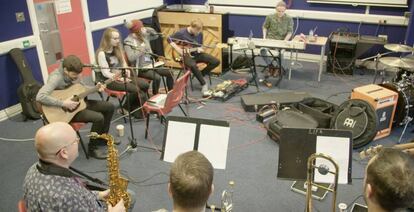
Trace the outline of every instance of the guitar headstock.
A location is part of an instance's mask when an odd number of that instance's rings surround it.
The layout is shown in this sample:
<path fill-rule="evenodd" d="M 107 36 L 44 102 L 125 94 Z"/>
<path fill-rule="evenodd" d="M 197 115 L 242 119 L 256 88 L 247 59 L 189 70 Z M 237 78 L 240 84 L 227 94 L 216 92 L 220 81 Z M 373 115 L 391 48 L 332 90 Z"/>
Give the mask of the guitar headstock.
<path fill-rule="evenodd" d="M 360 159 L 364 159 L 368 157 L 372 157 L 378 153 L 383 147 L 382 145 L 376 145 L 378 146 L 371 147 L 365 150 L 360 152 Z"/>
<path fill-rule="evenodd" d="M 224 43 L 218 43 L 217 45 L 216 43 L 216 48 L 228 48 L 228 44 Z"/>

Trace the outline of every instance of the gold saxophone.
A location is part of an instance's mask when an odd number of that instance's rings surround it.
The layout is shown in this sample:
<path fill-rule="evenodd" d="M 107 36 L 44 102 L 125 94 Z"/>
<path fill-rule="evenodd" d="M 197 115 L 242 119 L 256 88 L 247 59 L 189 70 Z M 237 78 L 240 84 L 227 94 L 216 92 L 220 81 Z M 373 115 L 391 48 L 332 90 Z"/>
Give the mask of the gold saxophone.
<path fill-rule="evenodd" d="M 106 202 L 114 206 L 123 198 L 125 208 L 129 208 L 131 201 L 131 197 L 127 191 L 128 181 L 127 179 L 120 176 L 119 169 L 119 165 L 118 152 L 114 145 L 114 139 L 112 135 L 108 134 L 102 134 L 100 135 L 96 133 L 91 133 L 90 138 L 99 138 L 107 140 L 108 151 L 108 155 L 107 162 L 109 178 L 109 185 L 110 193 L 106 198 Z"/>

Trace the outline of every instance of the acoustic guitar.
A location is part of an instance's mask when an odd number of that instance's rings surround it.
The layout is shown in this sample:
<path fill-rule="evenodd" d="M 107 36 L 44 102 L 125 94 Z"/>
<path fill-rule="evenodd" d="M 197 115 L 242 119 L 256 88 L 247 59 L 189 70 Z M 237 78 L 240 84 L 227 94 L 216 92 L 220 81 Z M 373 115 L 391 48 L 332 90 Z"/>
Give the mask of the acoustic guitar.
<path fill-rule="evenodd" d="M 86 108 L 86 104 L 84 100 L 85 97 L 99 90 L 99 86 L 98 85 L 92 88 L 87 89 L 86 87 L 78 83 L 76 83 L 67 88 L 63 90 L 56 90 L 52 92 L 50 96 L 63 101 L 67 99 L 71 98 L 72 101 L 79 102 L 78 106 L 75 109 L 71 110 L 63 107 L 51 106 L 40 104 L 44 116 L 45 116 L 49 123 L 58 122 L 64 122 L 69 123 L 72 119 L 78 112 L 83 110 Z M 112 82 L 114 79 L 108 79 L 102 84 L 106 85 Z"/>
<path fill-rule="evenodd" d="M 189 55 L 187 56 L 193 57 L 200 47 L 194 47 L 193 45 L 189 44 L 185 44 L 181 42 L 177 41 L 178 42 L 173 42 L 182 49 L 184 49 L 184 54 L 185 55 Z M 177 51 L 173 48 L 172 55 L 172 57 L 175 61 L 180 62 L 182 61 L 182 55 L 181 55 L 183 52 L 179 52 Z M 221 49 L 224 48 L 228 48 L 228 44 L 223 43 L 220 43 L 210 46 L 203 45 L 204 48 L 217 48 Z"/>
<path fill-rule="evenodd" d="M 395 145 L 389 148 L 392 148 L 400 150 L 414 157 L 414 140 L 409 143 Z M 363 159 L 367 158 L 368 157 L 372 157 L 378 153 L 383 147 L 384 149 L 383 145 L 376 145 L 378 146 L 371 147 L 364 151 L 360 152 L 360 158 Z"/>

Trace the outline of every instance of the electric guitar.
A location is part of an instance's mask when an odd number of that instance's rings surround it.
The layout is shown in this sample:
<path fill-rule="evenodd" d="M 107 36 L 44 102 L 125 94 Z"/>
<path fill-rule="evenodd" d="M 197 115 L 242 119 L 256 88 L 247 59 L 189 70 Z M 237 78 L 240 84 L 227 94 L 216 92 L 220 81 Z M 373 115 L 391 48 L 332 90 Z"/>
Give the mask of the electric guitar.
<path fill-rule="evenodd" d="M 414 140 L 409 143 L 395 145 L 390 148 L 392 148 L 400 150 L 414 157 Z M 378 153 L 383 147 L 384 149 L 383 145 L 376 145 L 378 146 L 371 147 L 364 151 L 360 152 L 360 159 L 364 159 L 368 157 L 372 157 Z"/>
<path fill-rule="evenodd" d="M 195 55 L 193 54 L 199 51 L 197 50 L 201 47 L 193 47 L 193 45 L 189 44 L 183 44 L 182 42 L 176 41 L 178 42 L 173 42 L 179 47 L 184 50 L 184 55 L 187 55 L 192 57 Z M 173 47 L 172 56 L 172 57 L 175 61 L 180 62 L 182 61 L 182 56 L 183 52 L 180 52 L 176 51 Z M 224 43 L 219 43 L 211 46 L 207 46 L 203 45 L 203 47 L 208 48 L 217 48 L 221 49 L 224 48 L 228 48 L 228 45 Z"/>
<path fill-rule="evenodd" d="M 41 104 L 41 109 L 44 116 L 45 116 L 49 123 L 58 122 L 58 121 L 63 122 L 69 123 L 72 119 L 78 112 L 83 110 L 86 108 L 86 104 L 84 98 L 88 95 L 98 91 L 99 87 L 98 85 L 92 88 L 88 89 L 84 86 L 78 83 L 76 83 L 67 88 L 63 90 L 56 90 L 51 93 L 50 96 L 63 101 L 67 99 L 71 98 L 72 101 L 79 102 L 76 108 L 70 110 L 64 107 L 50 106 Z M 108 79 L 102 84 L 106 85 L 115 80 L 112 79 Z"/>

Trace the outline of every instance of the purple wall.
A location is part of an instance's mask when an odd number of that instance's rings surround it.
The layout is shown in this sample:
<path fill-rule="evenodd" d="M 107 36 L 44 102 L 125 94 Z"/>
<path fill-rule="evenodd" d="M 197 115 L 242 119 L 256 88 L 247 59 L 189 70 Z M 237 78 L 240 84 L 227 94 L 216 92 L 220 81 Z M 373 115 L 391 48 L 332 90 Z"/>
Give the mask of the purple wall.
<path fill-rule="evenodd" d="M 16 1 L 0 0 L 0 5 L 4 5 L 0 9 L 0 18 L 2 25 L 2 30 L 0 34 L 0 42 L 2 42 L 26 36 L 29 36 L 33 34 L 29 15 L 27 6 L 25 1 Z M 23 12 L 25 17 L 26 21 L 17 23 L 15 13 L 17 12 Z"/>
<path fill-rule="evenodd" d="M 414 4 L 411 5 L 411 11 L 410 9 L 411 14 L 410 21 L 408 27 L 408 29 L 406 34 L 406 38 L 405 38 L 407 42 L 407 44 L 408 44 L 412 46 L 414 45 L 414 19 L 413 21 L 414 17 Z"/>
<path fill-rule="evenodd" d="M 0 42 L 4 42 L 15 39 L 27 36 L 31 36 L 33 34 L 26 1 L 14 1 L 0 0 L 0 4 L 3 5 L 0 9 L 0 23 L 3 29 L 0 34 Z M 0 55 L 0 76 L 2 76 L 0 79 L 0 110 L 2 110 L 18 103 L 17 89 L 21 82 L 18 70 L 11 57 L 7 54 Z M 38 81 L 42 82 L 41 70 L 37 53 L 35 48 L 32 48 L 24 50 L 25 55 L 32 70 L 33 74 Z M 17 12 L 23 12 L 25 16 L 25 21 L 17 24 L 15 14 Z"/>

